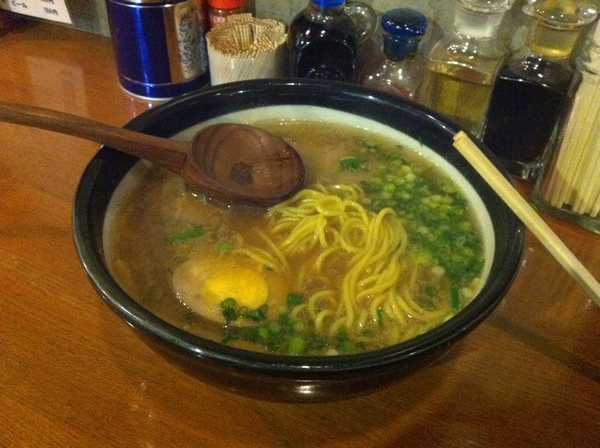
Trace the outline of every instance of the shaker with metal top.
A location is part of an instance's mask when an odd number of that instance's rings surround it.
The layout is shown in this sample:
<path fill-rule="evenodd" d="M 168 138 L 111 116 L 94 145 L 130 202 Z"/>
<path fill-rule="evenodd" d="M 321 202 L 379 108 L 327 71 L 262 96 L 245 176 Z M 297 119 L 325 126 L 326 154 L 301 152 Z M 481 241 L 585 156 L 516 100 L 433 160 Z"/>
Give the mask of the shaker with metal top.
<path fill-rule="evenodd" d="M 107 9 L 111 35 L 115 52 L 120 86 L 127 92 L 138 97 L 157 100 L 172 98 L 204 86 L 209 82 L 207 57 L 203 33 L 198 23 L 195 0 L 173 0 L 169 1 L 151 0 L 107 0 Z"/>

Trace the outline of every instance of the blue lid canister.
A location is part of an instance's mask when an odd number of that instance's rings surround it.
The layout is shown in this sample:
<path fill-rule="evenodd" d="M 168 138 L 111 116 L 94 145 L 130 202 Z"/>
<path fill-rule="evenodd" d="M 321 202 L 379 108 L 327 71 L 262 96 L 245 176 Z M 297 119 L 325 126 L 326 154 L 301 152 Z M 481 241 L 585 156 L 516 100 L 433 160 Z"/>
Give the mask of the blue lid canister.
<path fill-rule="evenodd" d="M 206 46 L 203 33 L 197 21 L 196 0 L 173 0 L 169 1 L 149 0 L 107 0 L 108 21 L 116 59 L 119 83 L 126 92 L 138 97 L 151 100 L 166 100 L 205 86 L 209 81 Z"/>

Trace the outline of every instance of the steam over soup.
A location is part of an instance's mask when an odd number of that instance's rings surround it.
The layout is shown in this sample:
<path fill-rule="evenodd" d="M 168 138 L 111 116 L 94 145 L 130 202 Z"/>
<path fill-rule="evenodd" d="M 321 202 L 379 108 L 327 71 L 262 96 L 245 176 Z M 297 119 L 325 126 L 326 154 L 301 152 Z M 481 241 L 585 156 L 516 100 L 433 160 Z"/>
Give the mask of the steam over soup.
<path fill-rule="evenodd" d="M 288 354 L 326 354 L 353 353 L 381 348 L 414 337 L 440 324 L 465 307 L 480 288 L 484 257 L 482 237 L 467 200 L 456 185 L 422 157 L 392 140 L 364 130 L 325 123 L 290 120 L 265 120 L 252 123 L 285 138 L 302 156 L 307 166 L 307 189 L 267 211 L 239 211 L 216 206 L 185 190 L 182 179 L 167 171 L 140 161 L 117 190 L 107 214 L 105 248 L 109 267 L 123 288 L 145 307 L 163 319 L 187 331 L 237 347 Z"/>

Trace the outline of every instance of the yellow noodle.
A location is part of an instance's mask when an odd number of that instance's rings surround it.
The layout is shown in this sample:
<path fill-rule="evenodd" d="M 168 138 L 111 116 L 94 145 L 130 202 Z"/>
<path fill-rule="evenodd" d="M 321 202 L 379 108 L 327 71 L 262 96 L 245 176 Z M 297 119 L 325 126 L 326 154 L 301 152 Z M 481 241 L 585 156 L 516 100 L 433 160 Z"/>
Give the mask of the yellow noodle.
<path fill-rule="evenodd" d="M 368 317 L 368 313 L 366 309 L 361 309 L 359 315 L 357 324 L 359 328 L 364 328 L 367 322 Z"/>
<path fill-rule="evenodd" d="M 268 214 L 268 224 L 260 236 L 267 244 L 271 260 L 279 266 L 292 266 L 291 257 L 302 256 L 305 260 L 298 272 L 295 287 L 302 291 L 308 285 L 309 290 L 307 303 L 293 308 L 292 316 L 307 314 L 314 323 L 317 332 L 334 337 L 343 328 L 360 338 L 363 329 L 383 325 L 379 321 L 379 310 L 383 310 L 385 323 L 390 340 L 400 340 L 425 328 L 419 321 L 438 321 L 446 318 L 449 307 L 432 310 L 425 309 L 412 298 L 417 286 L 418 267 L 413 260 L 407 258 L 408 237 L 395 212 L 390 207 L 375 213 L 366 210 L 360 203 L 365 194 L 359 187 L 345 186 L 326 187 L 319 185 L 312 189 L 306 189 L 270 210 Z M 337 276 L 332 274 L 332 270 L 346 272 L 336 284 L 332 283 Z M 248 249 L 249 253 L 259 254 L 266 258 L 262 252 Z"/>
<path fill-rule="evenodd" d="M 291 310 L 290 315 L 292 318 L 296 319 L 300 313 L 307 310 L 308 308 L 306 304 L 301 304 L 296 306 Z"/>
<path fill-rule="evenodd" d="M 277 262 L 269 253 L 255 247 L 250 248 L 245 248 L 233 249 L 232 253 L 242 254 L 256 261 L 260 264 L 267 266 L 275 271 L 280 271 L 281 269 L 280 265 Z"/>
<path fill-rule="evenodd" d="M 342 318 L 337 318 L 332 324 L 329 330 L 329 337 L 333 338 L 337 335 L 340 329 L 345 326 L 346 322 L 346 318 L 344 317 L 340 317 Z"/>
<path fill-rule="evenodd" d="M 356 294 L 356 300 L 359 301 L 363 298 L 380 294 L 393 287 L 397 282 L 400 276 L 401 272 L 396 262 L 385 271 L 380 274 L 375 285 L 369 288 L 364 289 Z"/>
<path fill-rule="evenodd" d="M 294 285 L 293 285 L 295 289 L 300 290 L 302 289 L 302 286 L 306 281 L 309 276 L 308 271 L 309 267 L 305 265 L 301 265 L 299 270 L 298 272 L 297 279 Z"/>
<path fill-rule="evenodd" d="M 357 253 L 366 240 L 366 224 L 362 219 L 353 217 L 346 220 L 341 227 L 339 235 L 340 235 L 340 244 L 343 249 L 351 253 Z"/>
<path fill-rule="evenodd" d="M 279 245 L 280 250 L 284 253 L 289 253 L 311 241 L 314 240 L 314 217 L 309 216 L 300 221 L 291 231 L 289 236 L 283 241 Z"/>
<path fill-rule="evenodd" d="M 274 242 L 273 242 L 271 238 L 262 231 L 258 229 L 257 232 L 261 238 L 269 247 L 274 254 L 277 259 L 278 259 L 285 270 L 289 270 L 289 265 L 285 257 Z"/>
<path fill-rule="evenodd" d="M 403 302 L 399 296 L 395 295 L 390 295 L 386 303 L 386 310 L 389 316 L 392 320 L 401 321 L 403 315 L 407 315 L 406 311 L 403 306 Z"/>
<path fill-rule="evenodd" d="M 316 331 L 319 333 L 324 334 L 328 332 L 326 331 L 325 326 L 326 322 L 329 317 L 333 317 L 333 311 L 329 309 L 327 309 L 319 312 L 314 319 L 315 327 Z"/>
<path fill-rule="evenodd" d="M 404 299 L 401 295 L 397 294 L 395 294 L 390 297 L 390 303 L 391 303 L 396 306 L 400 309 L 410 318 L 416 318 L 414 311 L 407 305 Z"/>
<path fill-rule="evenodd" d="M 326 230 L 328 221 L 325 217 L 321 215 L 317 219 L 315 223 L 315 230 L 320 246 L 324 248 L 328 247 L 328 244 L 326 236 Z"/>
<path fill-rule="evenodd" d="M 409 321 L 409 317 L 400 307 L 396 307 L 396 312 L 394 321 L 402 325 L 402 326 L 406 325 Z M 398 299 L 397 293 L 393 290 L 389 290 L 387 295 L 388 299 L 388 303 L 396 303 Z"/>
<path fill-rule="evenodd" d="M 315 262 L 314 267 L 314 271 L 318 273 L 322 272 L 326 258 L 330 255 L 334 254 L 338 249 L 338 248 L 334 246 L 330 246 L 330 247 L 322 251 L 316 259 Z"/>
<path fill-rule="evenodd" d="M 443 308 L 436 310 L 428 310 L 424 308 L 414 301 L 410 293 L 410 289 L 405 285 L 401 286 L 403 291 L 404 303 L 409 310 L 409 314 L 416 318 L 421 320 L 425 320 L 434 319 L 451 311 Z M 416 282 L 417 275 L 417 271 L 412 273 L 411 278 L 412 282 Z"/>
<path fill-rule="evenodd" d="M 334 296 L 335 292 L 332 290 L 321 290 L 311 296 L 308 301 L 308 306 L 311 317 L 315 318 L 317 314 L 317 303 L 325 299 L 326 299 L 329 303 Z"/>

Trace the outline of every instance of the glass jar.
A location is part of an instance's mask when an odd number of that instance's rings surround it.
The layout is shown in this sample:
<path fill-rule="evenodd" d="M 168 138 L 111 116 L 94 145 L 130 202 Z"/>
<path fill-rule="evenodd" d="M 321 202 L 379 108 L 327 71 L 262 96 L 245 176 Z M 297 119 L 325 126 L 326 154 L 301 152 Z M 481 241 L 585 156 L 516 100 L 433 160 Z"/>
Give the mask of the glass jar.
<path fill-rule="evenodd" d="M 506 50 L 499 45 L 496 34 L 504 13 L 510 6 L 508 0 L 455 0 L 454 31 L 436 43 L 427 57 L 424 79 L 417 96 L 418 101 L 452 119 L 464 129 L 480 138 L 494 82 L 498 71 L 505 58 Z"/>

